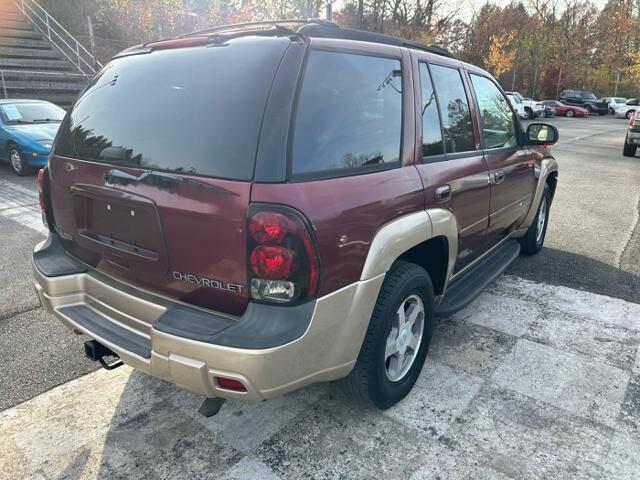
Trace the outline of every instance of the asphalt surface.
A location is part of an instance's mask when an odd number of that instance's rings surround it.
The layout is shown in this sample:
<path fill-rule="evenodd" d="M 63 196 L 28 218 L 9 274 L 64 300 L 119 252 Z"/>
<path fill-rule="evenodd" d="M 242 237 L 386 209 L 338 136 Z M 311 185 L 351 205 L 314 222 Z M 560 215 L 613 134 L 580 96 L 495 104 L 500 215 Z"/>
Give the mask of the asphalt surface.
<path fill-rule="evenodd" d="M 557 126 L 560 134 L 560 141 L 551 149 L 559 164 L 559 178 L 544 249 L 540 254 L 532 257 L 520 257 L 507 272 L 529 279 L 589 291 L 640 303 L 640 225 L 638 218 L 640 207 L 640 153 L 635 157 L 623 157 L 622 149 L 628 121 L 610 116 L 593 116 L 588 118 L 574 118 L 556 117 L 545 120 Z"/>
<path fill-rule="evenodd" d="M 0 411 L 10 407 L 61 384 L 97 369 L 96 363 L 86 360 L 82 352 L 82 340 L 74 336 L 53 317 L 45 313 L 40 306 L 31 281 L 31 254 L 34 245 L 45 238 L 43 234 L 5 217 L 7 213 L 16 210 L 5 200 L 0 206 L 0 373 Z M 36 177 L 16 177 L 6 164 L 0 163 L 0 182 L 7 181 L 37 193 Z M 37 196 L 33 202 L 37 206 Z"/>

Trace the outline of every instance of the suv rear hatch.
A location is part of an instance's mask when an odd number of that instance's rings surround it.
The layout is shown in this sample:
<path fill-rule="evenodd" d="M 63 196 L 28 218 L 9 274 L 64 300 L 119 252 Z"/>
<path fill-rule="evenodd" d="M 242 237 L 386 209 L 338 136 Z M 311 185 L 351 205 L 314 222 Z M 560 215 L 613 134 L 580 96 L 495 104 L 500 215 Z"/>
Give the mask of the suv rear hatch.
<path fill-rule="evenodd" d="M 290 42 L 289 38 L 240 37 L 217 43 L 179 48 L 143 49 L 138 53 L 113 59 L 89 84 L 62 123 L 50 161 L 51 197 L 56 229 L 66 250 L 78 259 L 111 276 L 184 302 L 234 315 L 242 315 L 248 302 L 247 281 L 246 227 L 251 185 L 262 120 L 273 79 L 280 61 Z"/>

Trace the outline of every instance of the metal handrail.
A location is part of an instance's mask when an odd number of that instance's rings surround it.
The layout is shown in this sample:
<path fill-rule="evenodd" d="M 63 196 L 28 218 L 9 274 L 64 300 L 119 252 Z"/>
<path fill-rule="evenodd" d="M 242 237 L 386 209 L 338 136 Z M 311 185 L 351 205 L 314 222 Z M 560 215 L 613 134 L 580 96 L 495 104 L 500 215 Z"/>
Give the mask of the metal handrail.
<path fill-rule="evenodd" d="M 59 50 L 61 54 L 74 65 L 82 74 L 94 74 L 102 65 L 91 52 L 90 52 L 53 17 L 41 6 L 34 0 L 13 0 L 13 3 L 19 8 L 21 12 L 34 26 L 39 31 L 48 39 L 51 44 Z"/>

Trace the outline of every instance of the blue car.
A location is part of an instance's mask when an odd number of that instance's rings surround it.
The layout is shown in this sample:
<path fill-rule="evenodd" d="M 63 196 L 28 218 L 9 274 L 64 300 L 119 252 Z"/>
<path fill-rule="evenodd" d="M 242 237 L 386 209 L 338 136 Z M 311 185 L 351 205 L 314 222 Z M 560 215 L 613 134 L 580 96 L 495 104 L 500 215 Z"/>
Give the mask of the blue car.
<path fill-rule="evenodd" d="M 8 161 L 16 174 L 22 176 L 46 165 L 56 133 L 65 114 L 63 109 L 49 102 L 36 100 L 8 99 L 0 99 L 0 159 Z"/>

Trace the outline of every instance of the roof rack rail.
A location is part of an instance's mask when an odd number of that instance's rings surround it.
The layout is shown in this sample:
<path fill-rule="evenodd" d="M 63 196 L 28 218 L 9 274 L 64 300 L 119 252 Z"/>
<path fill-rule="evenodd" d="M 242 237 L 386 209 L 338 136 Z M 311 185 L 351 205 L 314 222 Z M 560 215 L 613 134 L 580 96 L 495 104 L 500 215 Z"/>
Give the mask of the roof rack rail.
<path fill-rule="evenodd" d="M 192 32 L 182 36 L 180 38 L 218 34 L 247 30 L 256 30 L 252 27 L 267 27 L 284 28 L 283 25 L 301 25 L 294 33 L 310 37 L 345 39 L 399 46 L 422 50 L 435 54 L 455 59 L 456 57 L 446 48 L 436 45 L 429 45 L 383 34 L 348 28 L 342 28 L 332 21 L 313 18 L 308 19 L 285 19 L 258 21 L 216 26 Z"/>
<path fill-rule="evenodd" d="M 183 35 L 180 38 L 218 33 L 231 32 L 231 31 L 247 29 L 253 27 L 266 27 L 270 26 L 274 27 L 281 26 L 284 24 L 297 25 L 315 24 L 322 25 L 332 28 L 338 28 L 337 24 L 331 21 L 327 20 L 312 18 L 307 19 L 282 19 L 258 21 L 247 22 L 210 27 Z"/>
<path fill-rule="evenodd" d="M 439 55 L 455 59 L 455 55 L 445 48 L 437 45 L 429 45 L 388 35 L 360 30 L 355 29 L 328 27 L 323 24 L 317 24 L 312 23 L 304 25 L 298 29 L 296 33 L 311 37 L 334 38 L 353 40 L 385 44 L 422 50 Z"/>

